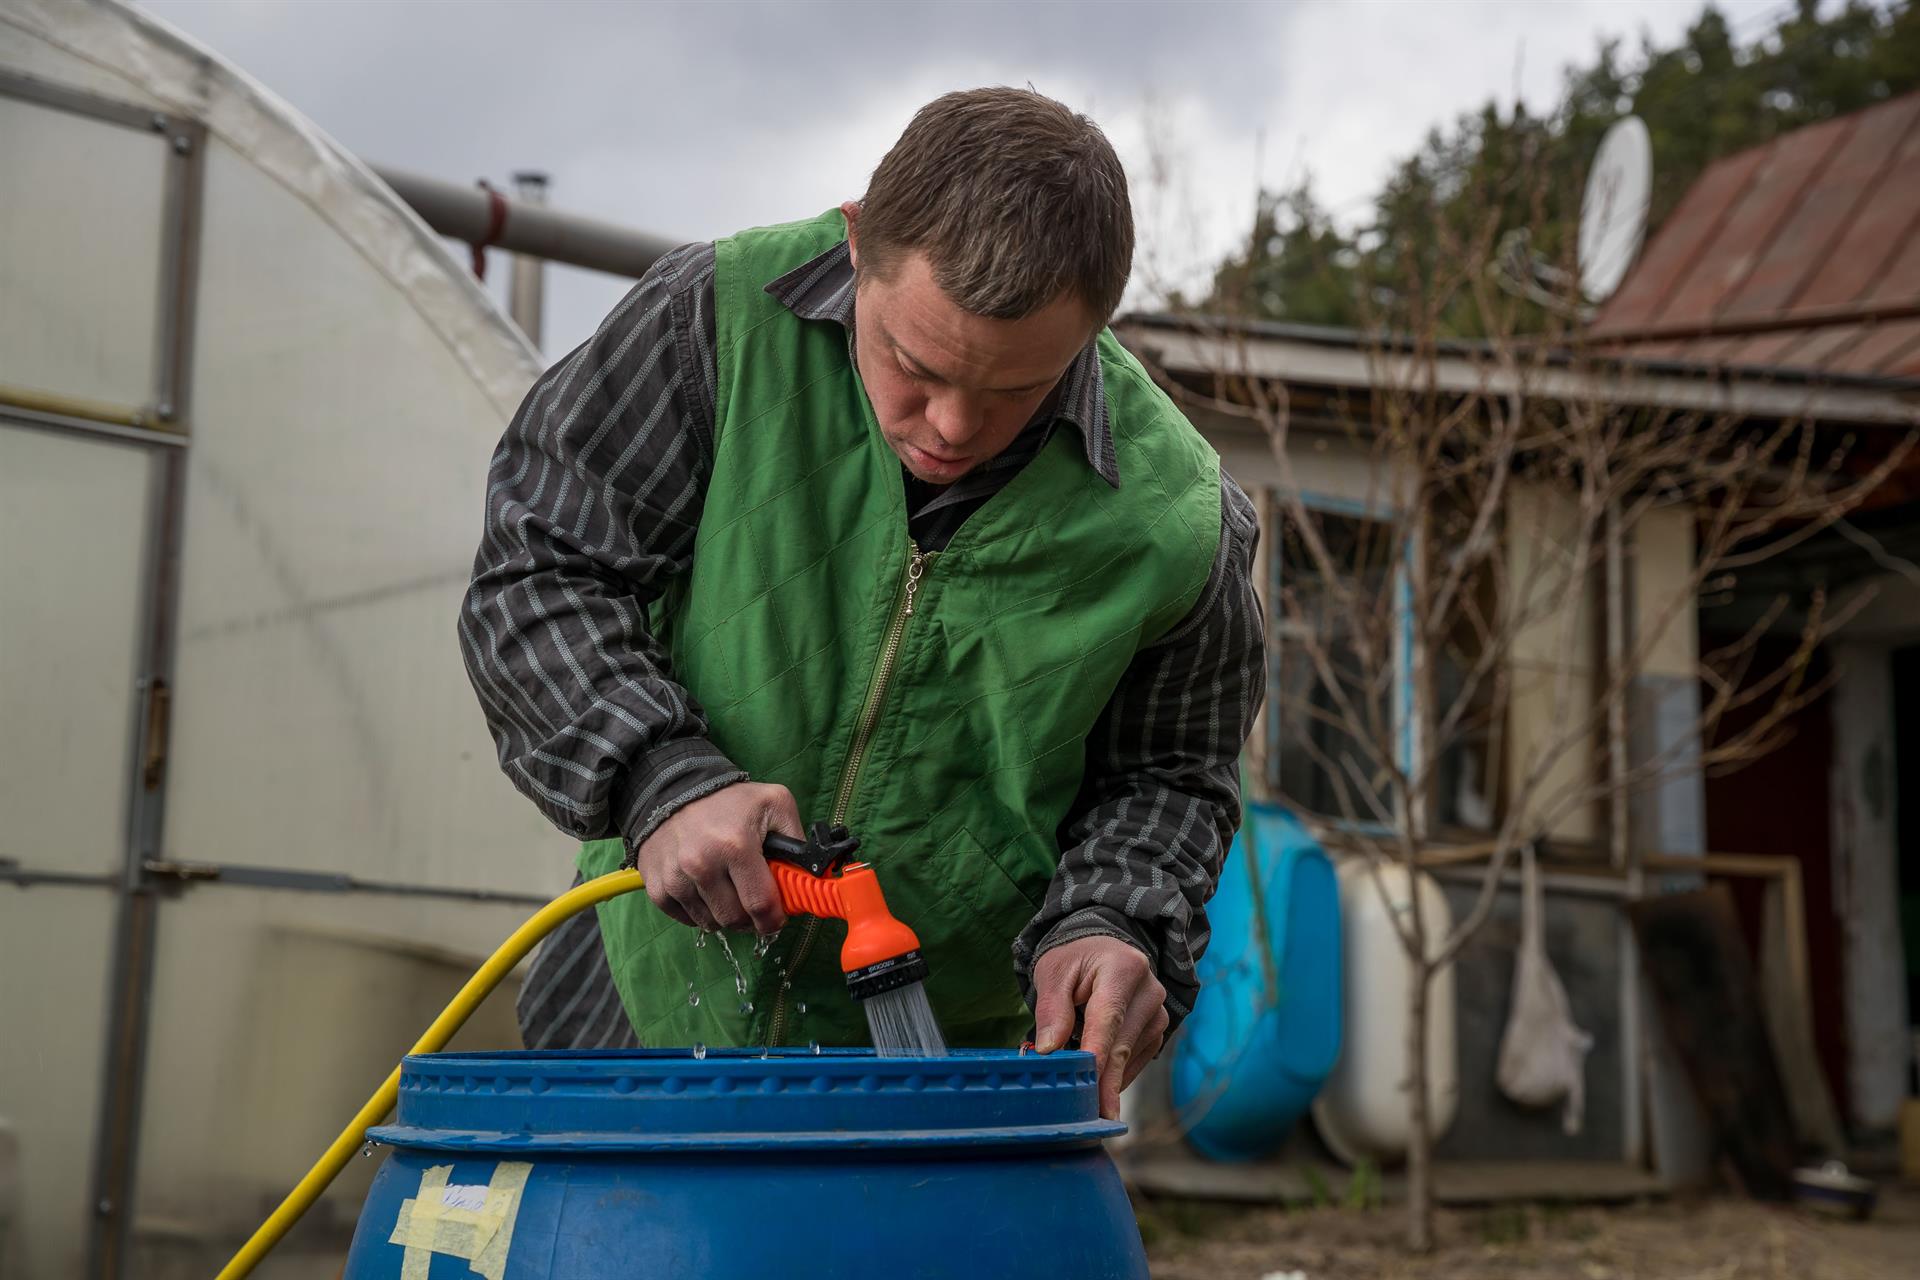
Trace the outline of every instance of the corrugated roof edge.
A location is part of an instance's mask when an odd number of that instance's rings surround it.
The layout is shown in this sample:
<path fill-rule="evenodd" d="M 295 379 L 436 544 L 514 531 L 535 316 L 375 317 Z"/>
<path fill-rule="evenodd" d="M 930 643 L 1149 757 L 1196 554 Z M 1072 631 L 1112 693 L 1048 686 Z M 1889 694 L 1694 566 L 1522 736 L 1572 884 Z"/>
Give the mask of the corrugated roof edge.
<path fill-rule="evenodd" d="M 1545 351 L 1546 362 L 1555 367 L 1567 367 L 1583 357 L 1595 365 L 1625 371 L 1723 381 L 1732 376 L 1757 381 L 1920 393 L 1920 378 L 1863 374 L 1836 374 L 1802 368 L 1725 364 L 1665 359 L 1643 359 L 1615 354 L 1580 353 L 1561 346 Z M 1199 334 L 1232 334 L 1348 350 L 1385 350 L 1403 353 L 1417 349 L 1413 338 L 1403 334 L 1372 334 L 1356 329 L 1265 320 L 1239 319 L 1206 314 L 1181 315 L 1164 312 L 1126 312 L 1111 321 L 1114 328 L 1134 326 Z M 1493 354 L 1493 344 L 1485 340 L 1441 339 L 1431 345 L 1437 355 L 1471 358 Z"/>

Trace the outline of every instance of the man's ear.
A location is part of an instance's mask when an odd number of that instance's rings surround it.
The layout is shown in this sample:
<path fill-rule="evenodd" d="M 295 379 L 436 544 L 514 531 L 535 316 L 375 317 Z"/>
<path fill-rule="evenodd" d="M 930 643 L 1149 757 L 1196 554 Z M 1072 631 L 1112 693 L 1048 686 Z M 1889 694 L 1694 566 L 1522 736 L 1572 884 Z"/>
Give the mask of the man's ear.
<path fill-rule="evenodd" d="M 857 222 L 861 209 L 860 202 L 851 200 L 842 203 L 840 209 L 847 222 L 847 226 L 850 260 L 855 269 L 858 270 Z"/>

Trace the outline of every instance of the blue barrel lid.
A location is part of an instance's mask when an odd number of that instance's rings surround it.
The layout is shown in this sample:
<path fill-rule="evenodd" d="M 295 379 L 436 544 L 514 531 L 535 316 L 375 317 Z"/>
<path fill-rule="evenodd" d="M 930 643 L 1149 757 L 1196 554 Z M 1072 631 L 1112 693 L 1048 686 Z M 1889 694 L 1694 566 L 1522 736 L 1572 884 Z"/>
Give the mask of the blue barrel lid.
<path fill-rule="evenodd" d="M 450 1053 L 408 1056 L 403 1061 L 395 1123 L 370 1129 L 372 1139 L 394 1146 L 456 1152 L 600 1152 L 1063 1145 L 1090 1143 L 1122 1132 L 1125 1126 L 1100 1119 L 1094 1059 L 1080 1050 L 1042 1055 L 1001 1050 L 959 1050 L 940 1058 L 879 1058 L 869 1049 L 712 1049 L 699 1059 L 687 1048 L 561 1052 Z"/>

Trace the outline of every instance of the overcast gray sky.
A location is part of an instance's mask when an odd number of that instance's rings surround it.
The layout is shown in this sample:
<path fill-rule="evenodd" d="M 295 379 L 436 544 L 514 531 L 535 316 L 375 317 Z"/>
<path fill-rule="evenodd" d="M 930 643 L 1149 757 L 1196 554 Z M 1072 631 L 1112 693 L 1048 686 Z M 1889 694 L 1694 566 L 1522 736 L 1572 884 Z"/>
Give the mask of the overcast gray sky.
<path fill-rule="evenodd" d="M 1196 280 L 1249 222 L 1255 189 L 1308 174 L 1336 213 L 1352 217 L 1430 127 L 1494 98 L 1543 108 L 1554 101 L 1564 65 L 1589 58 L 1601 36 L 1674 38 L 1700 11 L 1699 0 L 1297 0 L 1287 3 L 1009 0 L 644 3 L 601 0 L 145 0 L 141 6 L 230 58 L 363 157 L 463 181 L 535 167 L 553 175 L 553 203 L 687 240 L 815 213 L 861 191 L 868 173 L 918 105 L 954 87 L 1025 82 L 1094 116 L 1111 135 L 1131 173 L 1142 247 L 1135 280 Z M 587 336 L 627 285 L 592 272 L 552 270 L 545 349 L 556 357 Z M 1719 0 L 1743 40 L 1762 32 L 1787 0 Z M 1171 178 L 1154 183 L 1149 159 L 1170 156 Z"/>

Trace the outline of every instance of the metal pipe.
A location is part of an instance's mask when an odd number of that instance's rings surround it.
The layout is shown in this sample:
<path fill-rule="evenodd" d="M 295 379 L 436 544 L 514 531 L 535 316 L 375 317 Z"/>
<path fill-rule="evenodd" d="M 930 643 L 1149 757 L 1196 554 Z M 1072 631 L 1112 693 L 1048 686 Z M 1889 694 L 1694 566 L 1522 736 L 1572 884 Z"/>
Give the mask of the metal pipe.
<path fill-rule="evenodd" d="M 169 711 L 179 620 L 187 451 L 156 451 L 150 467 L 135 688 L 125 780 L 125 839 L 111 981 L 106 1064 L 102 1073 L 100 1115 L 93 1167 L 93 1215 L 87 1274 L 94 1280 L 117 1280 L 131 1272 L 133 1207 L 138 1193 L 139 1151 L 147 1092 L 147 1062 L 160 917 L 156 893 L 142 868 L 145 859 L 159 855 L 164 828 Z M 190 422 L 195 324 L 206 169 L 205 127 L 191 122 L 176 132 L 165 189 L 162 302 L 155 410 L 165 420 Z"/>
<path fill-rule="evenodd" d="M 547 898 L 509 891 L 365 879 L 342 872 L 304 871 L 244 864 L 150 859 L 143 864 L 148 878 L 181 890 L 209 885 L 293 892 L 364 893 L 515 905 L 545 905 Z M 14 874 L 0 861 L 0 883 Z"/>
<path fill-rule="evenodd" d="M 1628 901 L 1638 900 L 1643 890 L 1643 876 L 1629 828 L 1629 722 L 1627 701 L 1632 685 L 1627 672 L 1629 635 L 1635 628 L 1622 511 L 1617 497 L 1608 501 L 1603 520 L 1604 554 L 1603 644 L 1606 697 L 1606 803 L 1603 826 L 1607 833 L 1610 865 L 1625 875 Z M 1616 922 L 1616 943 L 1621 962 L 1618 989 L 1621 1055 L 1622 1156 L 1629 1165 L 1645 1164 L 1644 1074 L 1640 960 L 1637 939 L 1624 913 Z"/>
<path fill-rule="evenodd" d="M 0 409 L 18 409 L 33 413 L 110 425 L 154 431 L 167 430 L 148 409 L 120 405 L 0 382 Z"/>
<path fill-rule="evenodd" d="M 492 218 L 488 193 L 481 190 L 389 167 L 376 167 L 375 172 L 437 232 L 473 244 L 496 244 L 507 251 L 638 279 L 659 258 L 680 242 L 581 215 L 565 213 L 503 196 L 507 213 L 495 237 L 487 239 Z"/>
<path fill-rule="evenodd" d="M 108 873 L 89 873 L 40 870 L 22 867 L 16 858 L 0 858 L 0 884 L 8 884 L 23 888 L 42 886 L 117 888 L 120 882 L 118 876 Z"/>
<path fill-rule="evenodd" d="M 1631 856 L 1630 847 L 1628 792 L 1629 759 L 1627 699 L 1630 695 L 1630 682 L 1625 671 L 1627 643 L 1627 593 L 1624 536 L 1620 505 L 1616 497 L 1609 500 L 1603 516 L 1604 562 L 1602 623 L 1603 633 L 1606 740 L 1605 780 L 1606 796 L 1602 818 L 1609 845 L 1609 861 L 1616 870 L 1627 870 Z"/>
<path fill-rule="evenodd" d="M 538 350 L 542 341 L 544 260 L 530 253 L 515 253 L 513 257 L 509 283 L 508 306 L 509 314 L 533 346 Z M 531 170 L 514 174 L 514 181 L 521 203 L 531 207 L 546 207 L 548 176 Z"/>
<path fill-rule="evenodd" d="M 0 425 L 30 430 L 79 435 L 139 447 L 185 448 L 189 442 L 185 433 L 123 426 L 13 406 L 0 395 Z"/>
<path fill-rule="evenodd" d="M 1613 876 L 1541 871 L 1537 874 L 1544 892 L 1625 900 L 1630 895 L 1625 881 Z M 1436 879 L 1452 883 L 1476 886 L 1483 883 L 1487 868 L 1452 866 L 1431 869 L 1429 873 Z M 1503 871 L 1498 883 L 1503 890 L 1521 891 L 1524 887 L 1523 873 L 1511 868 Z"/>

